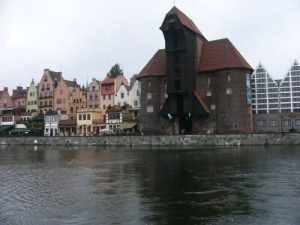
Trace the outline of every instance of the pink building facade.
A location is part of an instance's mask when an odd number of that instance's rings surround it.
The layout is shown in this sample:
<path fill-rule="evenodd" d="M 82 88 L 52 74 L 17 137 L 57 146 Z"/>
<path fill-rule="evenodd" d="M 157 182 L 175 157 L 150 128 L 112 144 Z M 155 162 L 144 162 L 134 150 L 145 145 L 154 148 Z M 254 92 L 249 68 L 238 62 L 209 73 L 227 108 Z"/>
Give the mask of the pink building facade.
<path fill-rule="evenodd" d="M 117 92 L 118 89 L 120 88 L 121 84 L 128 85 L 128 83 L 127 79 L 123 76 L 118 76 L 115 78 L 107 78 L 102 82 L 101 83 L 101 106 L 100 104 L 101 110 L 105 111 L 106 109 L 111 107 L 117 104 L 116 100 L 115 99 Z"/>
<path fill-rule="evenodd" d="M 42 113 L 53 111 L 54 111 L 54 93 L 57 86 L 59 82 L 62 78 L 62 73 L 60 72 L 56 72 L 48 70 L 50 69 L 45 69 L 43 75 L 39 84 L 39 96 L 38 100 L 39 112 Z"/>
<path fill-rule="evenodd" d="M 1 91 L 0 92 L 0 109 L 4 108 L 8 108 L 13 106 L 13 102 L 12 99 L 9 94 L 8 89 L 7 87 L 3 87 L 5 88 Z"/>
<path fill-rule="evenodd" d="M 27 98 L 27 89 L 20 86 L 17 86 L 17 89 L 13 90 L 12 98 L 13 102 L 13 106 L 15 107 L 22 108 L 26 108 Z"/>

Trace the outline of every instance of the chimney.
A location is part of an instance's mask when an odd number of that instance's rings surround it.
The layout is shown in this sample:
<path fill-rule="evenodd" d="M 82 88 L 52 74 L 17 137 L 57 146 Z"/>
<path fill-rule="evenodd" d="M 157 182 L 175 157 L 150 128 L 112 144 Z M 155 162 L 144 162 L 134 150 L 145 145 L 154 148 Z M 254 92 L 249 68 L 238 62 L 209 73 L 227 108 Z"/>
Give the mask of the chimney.
<path fill-rule="evenodd" d="M 8 87 L 4 87 L 4 91 L 8 92 Z"/>

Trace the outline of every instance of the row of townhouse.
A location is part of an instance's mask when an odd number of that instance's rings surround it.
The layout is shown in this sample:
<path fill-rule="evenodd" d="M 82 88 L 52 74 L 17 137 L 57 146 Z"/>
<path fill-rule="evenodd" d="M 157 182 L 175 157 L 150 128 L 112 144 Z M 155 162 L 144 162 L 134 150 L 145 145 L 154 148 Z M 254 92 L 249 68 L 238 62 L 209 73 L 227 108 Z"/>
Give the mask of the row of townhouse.
<path fill-rule="evenodd" d="M 0 93 L 0 126 L 14 126 L 18 123 L 29 120 L 33 117 L 40 115 L 55 114 L 59 115 L 60 120 L 77 121 L 77 112 L 84 110 L 91 110 L 103 112 L 103 117 L 107 110 L 114 106 L 126 107 L 132 109 L 137 114 L 140 107 L 140 87 L 139 83 L 134 76 L 129 85 L 127 79 L 123 76 L 118 76 L 115 78 L 107 78 L 101 81 L 93 78 L 92 82 L 85 87 L 79 85 L 75 78 L 73 81 L 64 79 L 61 72 L 57 72 L 45 69 L 39 83 L 35 84 L 33 80 L 28 88 L 19 87 L 10 95 L 6 86 Z"/>
<path fill-rule="evenodd" d="M 115 78 L 107 78 L 102 81 L 98 81 L 97 79 L 93 78 L 91 83 L 88 85 L 87 92 L 87 108 L 92 109 L 100 109 L 104 111 L 108 108 L 115 105 L 122 106 L 129 106 L 134 109 L 140 109 L 140 84 L 135 75 L 131 78 L 130 84 L 124 76 L 119 76 Z"/>
<path fill-rule="evenodd" d="M 253 113 L 253 123 L 255 132 L 283 132 L 300 131 L 300 64 L 295 60 L 290 67 L 285 75 L 282 79 L 274 79 L 264 66 L 260 63 L 254 71 L 251 77 L 252 105 Z"/>
<path fill-rule="evenodd" d="M 110 134 L 116 134 L 133 133 L 137 132 L 137 127 L 138 127 L 136 115 L 135 115 L 134 111 L 128 109 L 124 110 L 118 107 L 111 107 L 104 112 L 99 109 L 82 109 L 77 111 L 75 120 L 65 118 L 65 115 L 59 112 L 55 113 L 49 112 L 44 117 L 44 136 L 90 136 Z"/>

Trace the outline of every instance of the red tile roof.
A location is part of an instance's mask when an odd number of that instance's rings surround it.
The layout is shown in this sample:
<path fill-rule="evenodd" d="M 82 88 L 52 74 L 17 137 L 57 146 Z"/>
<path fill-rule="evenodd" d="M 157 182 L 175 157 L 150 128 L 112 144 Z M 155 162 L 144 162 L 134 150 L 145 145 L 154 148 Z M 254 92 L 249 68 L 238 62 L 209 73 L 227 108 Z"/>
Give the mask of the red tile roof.
<path fill-rule="evenodd" d="M 253 70 L 252 68 L 228 39 L 222 39 L 208 42 L 204 42 L 199 64 L 198 72 L 214 71 L 218 70 L 229 69 L 246 69 Z M 156 52 L 156 53 L 142 70 L 137 78 L 149 77 L 154 76 L 162 76 L 166 75 L 166 54 L 164 49 L 163 49 Z"/>
<path fill-rule="evenodd" d="M 114 78 L 106 78 L 105 80 L 101 82 L 101 85 L 106 84 L 114 84 Z"/>
<path fill-rule="evenodd" d="M 169 15 L 176 15 L 182 24 L 194 32 L 197 33 L 203 37 L 205 37 L 204 36 L 197 27 L 192 20 L 181 11 L 177 8 L 175 6 L 166 14 Z"/>
<path fill-rule="evenodd" d="M 207 42 L 203 44 L 202 54 L 200 60 L 198 72 L 212 71 L 216 70 L 227 69 L 247 69 L 252 70 L 252 68 L 242 56 L 239 52 L 230 41 L 231 40 L 227 39 L 223 39 Z"/>
<path fill-rule="evenodd" d="M 137 77 L 137 79 L 147 76 L 159 76 L 166 75 L 166 53 L 164 49 L 159 49 L 161 50 L 158 50 L 148 63 L 142 70 Z"/>

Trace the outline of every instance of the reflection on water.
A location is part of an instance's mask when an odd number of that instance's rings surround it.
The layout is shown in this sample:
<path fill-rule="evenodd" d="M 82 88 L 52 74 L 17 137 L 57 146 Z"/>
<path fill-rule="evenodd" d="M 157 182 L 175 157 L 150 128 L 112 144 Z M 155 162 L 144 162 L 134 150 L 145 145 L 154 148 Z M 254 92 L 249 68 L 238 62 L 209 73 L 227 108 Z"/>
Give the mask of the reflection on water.
<path fill-rule="evenodd" d="M 278 147 L 257 147 L 190 149 L 147 149 L 140 150 L 120 148 L 86 147 L 20 147 L 0 146 L 0 224 L 96 224 L 161 225 L 165 224 L 178 225 L 189 224 L 300 224 L 300 152 L 297 147 L 284 146 Z"/>

